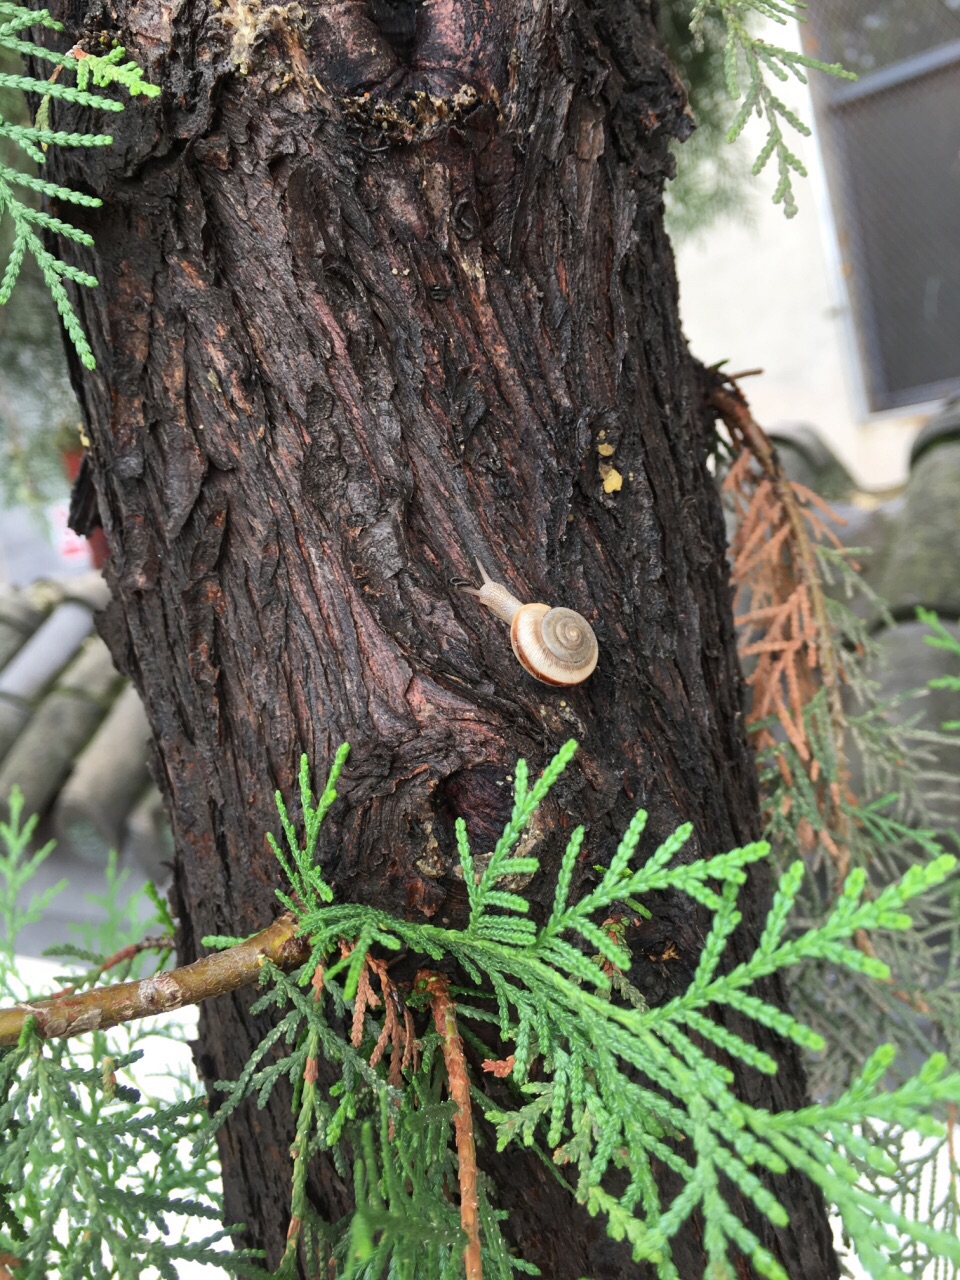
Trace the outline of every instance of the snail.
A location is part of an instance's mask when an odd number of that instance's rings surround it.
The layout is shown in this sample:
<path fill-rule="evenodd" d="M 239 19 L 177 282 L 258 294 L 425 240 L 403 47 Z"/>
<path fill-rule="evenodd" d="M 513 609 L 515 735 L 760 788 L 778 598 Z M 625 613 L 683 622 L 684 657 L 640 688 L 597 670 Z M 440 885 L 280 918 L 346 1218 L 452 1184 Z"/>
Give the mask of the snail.
<path fill-rule="evenodd" d="M 511 642 L 515 655 L 523 667 L 540 682 L 555 686 L 568 686 L 582 682 L 593 672 L 598 660 L 598 644 L 593 631 L 586 619 L 576 611 L 563 607 L 550 607 L 541 603 L 522 604 L 504 585 L 492 581 L 481 563 L 477 561 L 482 580 L 481 588 L 461 587 L 461 591 L 474 596 L 497 616 L 511 625 Z"/>

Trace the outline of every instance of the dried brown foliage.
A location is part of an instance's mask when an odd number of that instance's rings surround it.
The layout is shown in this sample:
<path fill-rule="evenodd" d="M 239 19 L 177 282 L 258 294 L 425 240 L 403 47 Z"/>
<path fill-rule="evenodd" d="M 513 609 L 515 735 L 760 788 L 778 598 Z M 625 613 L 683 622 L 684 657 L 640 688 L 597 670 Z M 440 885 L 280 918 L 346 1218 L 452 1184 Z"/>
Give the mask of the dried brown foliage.
<path fill-rule="evenodd" d="M 418 1044 L 410 1011 L 390 977 L 385 962 L 368 954 L 366 958 L 359 978 L 352 1019 L 351 1040 L 354 1048 L 359 1048 L 363 1039 L 366 1011 L 383 1007 L 383 1024 L 369 1060 L 371 1066 L 376 1066 L 382 1059 L 386 1051 L 390 1049 L 389 1083 L 398 1089 L 402 1084 L 402 1070 L 411 1066 L 416 1069 Z M 371 973 L 377 977 L 381 995 L 377 994 L 371 982 Z"/>
<path fill-rule="evenodd" d="M 837 890 L 851 868 L 848 810 L 857 806 L 849 786 L 845 752 L 848 726 L 841 695 L 844 670 L 827 613 L 825 592 L 817 558 L 817 544 L 843 545 L 828 523 L 843 523 L 842 518 L 814 492 L 787 477 L 771 442 L 752 416 L 747 401 L 735 380 L 710 370 L 709 403 L 727 428 L 735 456 L 723 485 L 733 504 L 736 524 L 731 546 L 735 622 L 739 630 L 738 646 L 750 692 L 747 723 L 758 752 L 776 744 L 774 721 L 794 748 L 816 797 L 818 821 L 802 816 L 796 824 L 800 846 L 809 851 L 822 847 L 834 864 Z M 828 779 L 810 740 L 805 709 L 820 688 L 826 693 L 836 770 Z M 776 759 L 786 787 L 781 803 L 786 817 L 792 804 L 790 767 L 781 752 Z M 931 1012 L 923 996 L 894 987 L 896 997 L 925 1015 Z M 876 955 L 870 936 L 858 930 L 856 944 L 865 954 Z"/>
<path fill-rule="evenodd" d="M 735 511 L 736 527 L 731 546 L 735 621 L 739 630 L 739 648 L 751 697 L 746 719 L 758 751 L 776 743 L 775 723 L 792 745 L 817 794 L 820 821 L 816 828 L 806 817 L 800 821 L 800 837 L 806 847 L 822 846 L 832 858 L 840 882 L 849 870 L 850 858 L 845 837 L 846 819 L 841 802 L 846 785 L 844 758 L 846 719 L 840 695 L 844 672 L 828 620 L 824 590 L 817 562 L 817 544 L 842 545 L 828 522 L 842 523 L 841 519 L 817 494 L 786 477 L 773 445 L 752 416 L 745 398 L 735 382 L 717 376 L 708 400 L 728 429 L 735 457 L 723 484 Z M 821 687 L 826 693 L 839 777 L 828 780 L 810 743 L 805 709 Z M 778 763 L 788 787 L 791 782 L 789 766 L 781 754 Z"/>

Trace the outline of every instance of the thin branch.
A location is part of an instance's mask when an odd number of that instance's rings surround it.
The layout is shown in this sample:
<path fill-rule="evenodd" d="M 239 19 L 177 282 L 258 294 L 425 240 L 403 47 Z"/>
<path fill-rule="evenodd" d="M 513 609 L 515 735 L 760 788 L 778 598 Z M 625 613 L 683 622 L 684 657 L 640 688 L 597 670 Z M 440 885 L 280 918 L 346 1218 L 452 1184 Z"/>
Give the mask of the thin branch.
<path fill-rule="evenodd" d="M 266 929 L 237 945 L 172 971 L 158 973 L 149 978 L 18 1005 L 0 1011 L 0 1046 L 15 1045 L 28 1018 L 35 1018 L 37 1033 L 44 1039 L 61 1038 L 110 1027 L 165 1012 L 233 991 L 257 982 L 264 957 L 283 970 L 291 970 L 304 962 L 309 954 L 309 943 L 296 935 L 296 922 L 291 914 L 285 913 Z"/>
<path fill-rule="evenodd" d="M 83 977 L 82 984 L 89 987 L 105 973 L 147 951 L 170 952 L 174 947 L 174 939 L 168 935 L 161 935 L 142 939 L 138 942 L 129 944 L 121 948 L 106 959 L 94 970 Z M 50 995 L 49 1000 L 59 999 L 72 994 L 77 990 L 78 984 L 71 984 Z"/>
<path fill-rule="evenodd" d="M 461 1226 L 468 1239 L 464 1254 L 465 1280 L 483 1280 L 479 1231 L 479 1216 L 477 1168 L 470 1097 L 470 1086 L 462 1040 L 458 1031 L 454 1002 L 449 998 L 449 980 L 443 975 L 427 970 L 422 970 L 417 974 L 415 987 L 429 995 L 434 1023 L 442 1044 L 450 1094 L 456 1105 L 454 1123 L 458 1162 Z"/>

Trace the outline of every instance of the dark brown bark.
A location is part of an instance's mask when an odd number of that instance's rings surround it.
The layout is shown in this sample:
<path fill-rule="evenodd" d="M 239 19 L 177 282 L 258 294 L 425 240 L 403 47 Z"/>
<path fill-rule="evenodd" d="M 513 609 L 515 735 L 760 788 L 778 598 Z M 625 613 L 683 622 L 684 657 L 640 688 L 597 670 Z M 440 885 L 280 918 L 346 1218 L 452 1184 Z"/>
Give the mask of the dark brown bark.
<path fill-rule="evenodd" d="M 402 5 L 339 0 L 269 7 L 245 0 L 103 5 L 68 0 L 53 9 L 73 27 L 115 31 L 165 91 L 161 106 L 132 107 L 116 124 L 117 146 L 83 158 L 84 182 L 107 202 L 91 220 L 101 287 L 82 301 L 99 368 L 81 381 L 114 601 L 103 630 L 143 695 L 156 741 L 156 765 L 175 831 L 183 959 L 198 955 L 203 934 L 258 930 L 274 915 L 277 868 L 265 846 L 275 786 L 291 796 L 301 750 L 321 768 L 344 739 L 354 751 L 324 837 L 324 865 L 340 896 L 440 920 L 461 917 L 464 897 L 451 873 L 453 817 L 462 814 L 481 849 L 510 811 L 504 776 L 521 754 L 537 769 L 569 735 L 582 743 L 577 763 L 546 808 L 540 852 L 548 869 L 567 828 L 587 822 L 592 863 L 605 857 L 636 807 L 649 809 L 648 846 L 689 818 L 697 830 L 686 856 L 717 852 L 757 835 L 756 781 L 742 726 L 719 505 L 706 462 L 712 436 L 678 320 L 676 283 L 661 205 L 671 139 L 690 130 L 681 88 L 657 46 L 649 5 L 618 0 L 434 0 L 410 17 Z M 602 651 L 595 676 L 569 693 L 536 684 L 512 659 L 505 629 L 451 582 L 476 579 L 475 556 L 521 597 L 571 605 L 592 620 Z M 518 1249 L 551 1277 L 645 1275 L 525 1159 L 494 1167 Z M 222 1140 L 228 1213 L 277 1259 L 287 1220 L 289 1119 L 279 1106 L 229 1126 Z M 704 922 L 668 897 L 635 940 L 636 980 L 654 1001 L 682 989 L 697 962 Z M 836 1274 L 821 1204 L 803 1182 L 780 1185 L 794 1216 L 788 1231 L 760 1231 L 794 1277 Z M 237 995 L 204 1007 L 198 1060 L 208 1079 L 237 1075 L 256 1032 Z M 785 1065 L 777 1080 L 743 1079 L 750 1097 L 780 1107 L 802 1101 L 802 1075 L 794 1055 L 774 1045 Z M 349 1194 L 329 1168 L 318 1172 L 314 1195 L 327 1212 L 343 1212 Z M 682 1276 L 703 1274 L 701 1243 L 694 1228 L 677 1245 Z M 745 952 L 765 907 L 765 885 L 757 880 L 737 948 Z M 624 487 L 604 492 L 598 444 L 609 444 Z M 553 891 L 548 872 L 531 889 L 544 900 Z"/>

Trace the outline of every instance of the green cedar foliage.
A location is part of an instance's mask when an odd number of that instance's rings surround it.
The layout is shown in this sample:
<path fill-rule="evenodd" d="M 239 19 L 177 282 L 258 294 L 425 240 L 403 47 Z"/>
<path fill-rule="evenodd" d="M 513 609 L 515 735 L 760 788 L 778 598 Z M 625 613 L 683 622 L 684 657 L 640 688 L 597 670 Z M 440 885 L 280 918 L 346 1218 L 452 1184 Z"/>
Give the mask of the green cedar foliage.
<path fill-rule="evenodd" d="M 414 986 L 402 996 L 416 1023 L 419 1054 L 396 1074 L 373 1052 L 383 1035 L 384 1005 L 367 1000 L 355 1035 L 358 994 L 377 958 L 403 952 L 425 964 L 455 965 L 458 984 L 450 988 L 463 1036 L 483 1055 L 490 1051 L 469 1032 L 472 1023 L 498 1033 L 508 1074 L 491 1089 L 485 1076 L 474 1080 L 473 1098 L 502 1152 L 517 1144 L 532 1148 L 561 1183 L 661 1277 L 676 1277 L 670 1243 L 695 1210 L 701 1212 L 712 1277 L 732 1276 L 730 1247 L 746 1254 L 764 1277 L 785 1274 L 723 1197 L 721 1176 L 732 1177 L 761 1213 L 782 1224 L 788 1211 L 763 1183 L 762 1171 L 802 1170 L 821 1187 L 873 1280 L 888 1280 L 935 1257 L 960 1268 L 958 1238 L 895 1206 L 898 1146 L 907 1132 L 942 1141 L 944 1107 L 960 1102 L 960 1079 L 937 1053 L 890 1089 L 893 1047 L 877 1047 L 840 1095 L 794 1112 L 772 1113 L 739 1100 L 718 1054 L 772 1074 L 774 1060 L 713 1020 L 714 1012 L 732 1009 L 817 1052 L 824 1039 L 791 1014 L 768 1004 L 752 989 L 759 978 L 813 961 L 882 982 L 888 966 L 849 944 L 859 931 L 904 931 L 912 924 L 904 906 L 946 879 L 956 860 L 937 851 L 871 897 L 863 868 L 852 871 L 827 916 L 815 927 L 792 933 L 791 913 L 807 876 L 799 861 L 784 869 L 758 946 L 749 960 L 722 972 L 726 941 L 740 920 L 736 902 L 752 864 L 770 853 L 762 842 L 685 865 L 674 860 L 691 831 L 683 826 L 638 867 L 634 858 L 647 816 L 638 812 L 593 888 L 576 904 L 568 892 L 585 833 L 574 830 L 558 869 L 551 912 L 540 928 L 530 920 L 526 899 L 511 886 L 540 870 L 537 858 L 516 853 L 519 838 L 575 751 L 569 742 L 532 785 L 524 762 L 517 763 L 512 817 L 482 871 L 461 820 L 456 833 L 471 913 L 463 930 L 411 922 L 360 904 L 338 904 L 317 863 L 318 836 L 347 753 L 341 748 L 319 802 L 312 795 L 306 757 L 301 765 L 302 838 L 278 794 L 283 841 L 271 841 L 291 887 L 277 894 L 312 942 L 309 962 L 291 976 L 265 964 L 259 1009 L 276 1008 L 278 1018 L 237 1081 L 221 1082 L 223 1104 L 205 1123 L 200 1104 L 188 1098 L 153 1106 L 115 1079 L 132 1058 L 96 1034 L 85 1048 L 40 1041 L 28 1026 L 18 1047 L 0 1057 L 0 1124 L 9 1137 L 0 1154 L 5 1210 L 0 1249 L 26 1260 L 22 1273 L 133 1277 L 149 1266 L 174 1277 L 178 1258 L 226 1261 L 212 1249 L 221 1232 L 193 1244 L 159 1237 L 169 1213 L 215 1216 L 209 1195 L 211 1133 L 247 1096 L 263 1103 L 281 1080 L 293 1083 L 296 1123 L 291 1218 L 300 1223 L 280 1272 L 295 1275 L 297 1249 L 339 1280 L 434 1280 L 461 1275 L 463 1238 L 450 1190 L 457 1178 L 443 1056 Z M 608 919 L 619 906 L 642 912 L 645 896 L 667 887 L 685 892 L 713 915 L 700 963 L 686 992 L 652 1010 L 622 976 L 631 959 Z M 8 938 L 20 924 L 13 901 L 46 851 L 27 856 L 32 823 L 23 824 L 16 797 L 10 822 L 0 826 Z M 307 1166 L 324 1151 L 356 1191 L 356 1211 L 342 1222 L 322 1222 L 305 1196 Z M 506 1279 L 532 1267 L 509 1253 L 501 1228 L 505 1213 L 480 1175 L 479 1200 L 484 1275 Z M 685 1186 L 672 1202 L 660 1203 L 653 1162 L 673 1168 Z M 235 1273 L 258 1274 L 250 1255 L 238 1253 L 227 1262 Z M 11 986 L 12 940 L 3 975 Z M 192 1157 L 182 1150 L 185 1136 L 197 1141 Z"/>
<path fill-rule="evenodd" d="M 690 18 L 695 0 L 664 0 L 659 9 L 659 27 L 671 60 L 683 82 L 697 127 L 688 139 L 671 144 L 676 160 L 676 175 L 665 187 L 667 229 L 674 244 L 688 238 L 702 236 L 720 219 L 734 216 L 750 222 L 756 188 L 750 176 L 751 159 L 742 140 L 728 146 L 725 138 L 735 110 L 726 86 L 724 71 L 725 28 L 721 17 L 714 11 L 704 14 L 696 39 L 690 30 Z"/>
<path fill-rule="evenodd" d="M 890 1155 L 864 1141 L 864 1126 L 891 1126 L 931 1136 L 946 1132 L 935 1115 L 960 1099 L 960 1079 L 937 1053 L 893 1090 L 882 1087 L 894 1060 L 894 1047 L 881 1044 L 838 1098 L 793 1112 L 771 1113 L 743 1102 L 731 1092 L 732 1074 L 705 1045 L 767 1074 L 777 1071 L 774 1060 L 710 1017 L 731 1009 L 816 1052 L 825 1046 L 817 1032 L 755 994 L 758 979 L 816 960 L 880 981 L 890 977 L 887 965 L 850 945 L 858 931 L 903 930 L 912 924 L 904 906 L 948 877 L 956 859 L 937 853 L 871 897 L 863 869 L 852 870 L 829 915 L 817 926 L 793 935 L 787 925 L 806 872 L 798 861 L 783 872 L 758 946 L 749 960 L 722 972 L 725 943 L 741 919 L 736 903 L 752 863 L 770 854 L 763 842 L 685 865 L 674 862 L 691 829 L 683 826 L 639 867 L 633 859 L 647 816 L 638 812 L 594 888 L 575 904 L 567 896 L 584 833 L 577 827 L 561 860 L 551 914 L 540 928 L 529 919 L 527 900 L 506 885 L 540 870 L 537 858 L 515 854 L 518 839 L 576 749 L 568 742 L 532 786 L 523 760 L 516 765 L 514 812 L 485 868 L 478 874 L 463 822 L 456 827 L 471 916 L 464 930 L 410 922 L 359 904 L 337 904 L 316 862 L 317 833 L 346 753 L 342 748 L 320 801 L 314 802 L 304 757 L 300 778 L 305 839 L 300 839 L 278 794 L 285 846 L 273 845 L 295 892 L 279 895 L 312 943 L 312 958 L 293 976 L 268 969 L 259 1008 L 276 1006 L 283 1014 L 236 1082 L 219 1082 L 226 1096 L 214 1126 L 252 1094 L 262 1103 L 281 1078 L 302 1082 L 307 1059 L 318 1054 L 336 1069 L 332 1088 L 297 1084 L 298 1125 L 292 1217 L 304 1221 L 318 1262 L 334 1258 L 338 1276 L 374 1280 L 391 1260 L 391 1275 L 416 1280 L 455 1274 L 460 1235 L 445 1193 L 451 1176 L 448 1123 L 439 1091 L 437 1036 L 424 1027 L 422 1064 L 397 1087 L 369 1061 L 383 1026 L 368 1008 L 362 1043 L 355 1049 L 345 1029 L 369 956 L 405 953 L 457 968 L 461 983 L 452 989 L 462 1027 L 471 1021 L 495 1026 L 512 1063 L 507 1086 L 511 1102 L 491 1102 L 478 1079 L 474 1100 L 494 1129 L 499 1152 L 517 1143 L 534 1148 L 573 1195 L 666 1280 L 677 1280 L 670 1243 L 696 1209 L 702 1213 L 711 1277 L 732 1276 L 731 1249 L 745 1253 L 761 1276 L 781 1278 L 786 1274 L 722 1196 L 722 1175 L 731 1178 L 771 1222 L 785 1224 L 788 1212 L 759 1176 L 799 1168 L 821 1188 L 874 1280 L 899 1277 L 902 1249 L 914 1246 L 960 1266 L 960 1240 L 900 1212 L 864 1187 L 863 1168 L 896 1175 Z M 622 942 L 598 923 L 616 904 L 643 905 L 643 896 L 665 888 L 684 891 L 714 917 L 696 973 L 687 991 L 659 1008 L 646 1008 L 637 992 L 613 992 L 610 973 L 630 966 Z M 303 1187 L 305 1161 L 326 1150 L 358 1188 L 357 1210 L 350 1222 L 325 1224 L 311 1218 Z M 494 1210 L 482 1199 L 484 1273 L 504 1277 L 526 1265 L 507 1255 Z M 670 1204 L 660 1203 L 653 1164 L 664 1163 L 682 1178 L 684 1189 Z M 322 992 L 308 993 L 317 966 L 323 966 Z"/>
<path fill-rule="evenodd" d="M 729 98 L 740 103 L 726 136 L 731 143 L 738 137 L 752 114 L 764 117 L 767 123 L 767 137 L 752 167 L 753 175 L 759 174 L 774 157 L 778 171 L 778 181 L 773 197 L 774 203 L 781 203 L 788 219 L 798 213 L 793 187 L 793 175 L 806 176 L 805 167 L 789 146 L 787 127 L 807 137 L 812 130 L 774 92 L 770 80 L 785 82 L 792 77 L 805 84 L 807 70 L 813 69 L 848 79 L 857 78 L 838 64 L 829 64 L 771 43 L 752 30 L 757 17 L 782 26 L 793 20 L 803 21 L 807 5 L 801 0 L 694 0 L 689 19 L 689 27 L 696 41 L 702 42 L 708 30 L 708 20 L 714 13 L 721 20 L 724 31 L 723 74 Z"/>
<path fill-rule="evenodd" d="M 835 907 L 841 861 L 866 876 L 865 896 L 872 896 L 939 853 L 941 838 L 956 846 L 954 823 L 957 777 L 942 764 L 956 749 L 956 739 L 922 724 L 920 710 L 929 690 L 921 688 L 891 698 L 882 696 L 878 676 L 882 654 L 877 640 L 895 621 L 853 567 L 868 552 L 856 548 L 836 549 L 818 545 L 819 576 L 830 590 L 826 613 L 844 668 L 844 714 L 840 736 L 824 689 L 804 707 L 806 738 L 818 771 L 815 775 L 784 736 L 758 754 L 760 783 L 774 868 L 782 870 L 801 857 L 808 869 L 794 906 L 793 929 L 807 929 L 821 924 Z M 870 975 L 819 958 L 791 968 L 785 975 L 789 1008 L 822 1037 L 828 1048 L 807 1058 L 808 1081 L 813 1097 L 835 1099 L 849 1089 L 878 1043 L 896 1042 L 900 1052 L 885 1072 L 887 1088 L 904 1082 L 934 1047 L 955 1063 L 960 1052 L 960 883 L 952 876 L 913 904 L 910 928 L 861 934 L 856 944 L 888 966 L 891 980 L 879 983 Z M 861 1167 L 861 1185 L 902 1212 L 957 1233 L 960 1223 L 955 1159 L 949 1137 L 920 1139 L 893 1123 L 863 1125 L 863 1140 L 887 1154 L 898 1173 L 893 1178 L 878 1165 Z M 903 1274 L 956 1280 L 960 1269 L 943 1261 L 926 1271 L 924 1246 L 904 1241 L 898 1261 Z M 927 642 L 960 655 L 960 646 L 932 615 L 923 615 L 936 632 Z M 950 688 L 952 676 L 930 683 Z"/>
<path fill-rule="evenodd" d="M 914 690 L 891 701 L 880 698 L 877 676 L 879 630 L 869 621 L 875 616 L 886 626 L 894 625 L 888 611 L 852 566 L 865 553 L 856 548 L 838 550 L 820 545 L 817 549 L 821 578 L 830 589 L 828 620 L 843 662 L 846 719 L 844 737 L 839 741 L 823 689 L 804 708 L 808 739 L 820 773 L 814 784 L 791 742 L 782 740 L 759 754 L 758 765 L 769 841 L 777 871 L 801 857 L 810 869 L 797 898 L 795 928 L 820 924 L 836 900 L 837 860 L 812 834 L 821 832 L 823 793 L 835 792 L 838 800 L 830 834 L 841 845 L 850 865 L 867 876 L 866 894 L 873 895 L 940 852 L 940 837 L 955 841 L 948 828 L 958 780 L 944 774 L 937 760 L 956 740 L 918 723 L 925 689 Z M 870 936 L 870 947 L 891 971 L 892 981 L 878 985 L 869 975 L 850 970 L 838 971 L 821 959 L 791 970 L 786 976 L 791 1007 L 830 1044 L 830 1053 L 817 1055 L 809 1067 L 813 1095 L 833 1097 L 848 1087 L 864 1059 L 882 1039 L 894 1040 L 903 1052 L 891 1075 L 900 1079 L 901 1063 L 911 1064 L 928 1051 L 932 1040 L 954 1061 L 960 1051 L 960 886 L 953 877 L 913 907 L 911 928 Z M 927 640 L 949 649 L 950 633 L 943 627 Z M 849 784 L 849 762 L 858 764 L 855 788 Z M 921 619 L 934 626 L 935 614 Z"/>
<path fill-rule="evenodd" d="M 144 79 L 139 68 L 132 61 L 123 61 L 125 50 L 117 45 L 101 55 L 77 49 L 63 55 L 22 37 L 32 26 L 62 32 L 63 28 L 46 9 L 34 9 L 0 0 L 0 48 L 50 64 L 56 70 L 49 80 L 0 70 L 0 89 L 36 93 L 42 102 L 33 125 L 18 124 L 0 115 L 0 137 L 14 144 L 25 161 L 42 167 L 47 147 L 91 147 L 111 145 L 111 135 L 77 133 L 51 127 L 51 104 L 57 100 L 111 112 L 123 111 L 123 102 L 90 90 L 121 87 L 131 95 L 157 96 L 161 90 Z M 52 183 L 18 165 L 0 159 L 0 216 L 8 213 L 14 226 L 12 246 L 0 281 L 0 306 L 9 300 L 27 252 L 34 257 L 80 359 L 89 370 L 95 368 L 95 360 L 63 282 L 96 286 L 96 277 L 63 261 L 44 246 L 39 232 L 44 229 L 90 247 L 93 237 L 69 222 L 38 208 L 24 192 L 77 206 L 98 207 L 102 202 L 96 197 Z M 56 77 L 64 70 L 75 74 L 76 84 L 63 84 Z"/>
<path fill-rule="evenodd" d="M 137 1280 L 147 1274 L 177 1280 L 177 1264 L 184 1259 L 220 1265 L 225 1255 L 215 1247 L 229 1233 L 221 1227 L 221 1207 L 216 1192 L 218 1168 L 209 1142 L 192 1156 L 189 1149 L 206 1120 L 205 1100 L 196 1096 L 195 1081 L 169 1080 L 166 1099 L 148 1096 L 127 1082 L 148 1037 L 178 1038 L 173 1030 L 144 1023 L 63 1041 L 40 1041 L 28 1020 L 18 1046 L 0 1050 L 0 1249 L 17 1280 L 44 1280 L 52 1274 L 64 1280 Z M 8 822 L 0 822 L 0 995 L 6 1003 L 31 999 L 16 973 L 15 943 L 23 928 L 41 918 L 63 883 L 23 902 L 33 874 L 52 851 L 52 844 L 29 853 L 37 818 L 22 822 L 22 795 L 13 792 Z M 124 877 L 110 863 L 102 904 L 108 919 L 99 936 L 86 941 L 106 953 L 142 937 L 143 925 L 136 901 L 122 902 Z M 90 947 L 58 947 L 57 952 L 90 967 L 86 974 L 58 977 L 78 990 L 104 980 L 102 962 Z M 125 981 L 137 976 L 144 956 L 134 956 L 110 970 L 112 980 Z M 148 923 L 171 935 L 172 923 L 164 905 L 154 891 L 155 918 Z M 189 1223 L 188 1231 L 171 1228 L 172 1215 Z M 231 1261 L 237 1271 L 249 1263 L 241 1252 Z M 169 943 L 160 956 L 161 968 L 169 953 Z"/>
<path fill-rule="evenodd" d="M 931 628 L 932 634 L 925 637 L 925 642 L 932 647 L 944 650 L 960 661 L 960 641 L 940 620 L 935 612 L 920 607 L 917 611 L 919 619 Z M 960 694 L 960 674 L 950 674 L 935 678 L 930 683 L 930 688 L 944 688 Z M 952 720 L 944 723 L 942 727 L 946 732 L 960 732 L 960 720 Z"/>

